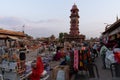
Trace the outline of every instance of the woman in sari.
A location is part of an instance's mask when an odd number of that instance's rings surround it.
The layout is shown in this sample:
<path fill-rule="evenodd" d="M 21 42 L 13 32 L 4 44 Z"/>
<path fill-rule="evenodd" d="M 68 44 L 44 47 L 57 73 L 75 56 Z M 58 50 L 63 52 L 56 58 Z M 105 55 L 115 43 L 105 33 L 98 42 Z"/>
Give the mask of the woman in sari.
<path fill-rule="evenodd" d="M 42 60 L 40 56 L 38 56 L 36 62 L 32 64 L 32 73 L 30 77 L 30 80 L 40 80 L 41 75 L 44 70 L 44 66 Z"/>

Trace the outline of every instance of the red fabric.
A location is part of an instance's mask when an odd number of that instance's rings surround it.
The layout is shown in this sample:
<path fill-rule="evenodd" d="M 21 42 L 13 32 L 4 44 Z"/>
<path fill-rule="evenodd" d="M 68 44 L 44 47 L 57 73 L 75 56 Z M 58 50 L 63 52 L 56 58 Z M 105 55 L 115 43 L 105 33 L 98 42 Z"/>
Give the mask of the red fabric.
<path fill-rule="evenodd" d="M 56 54 L 54 59 L 57 61 L 60 60 L 61 56 L 61 53 L 60 52 L 56 52 L 58 53 Z"/>
<path fill-rule="evenodd" d="M 78 70 L 78 50 L 74 50 L 74 70 Z"/>
<path fill-rule="evenodd" d="M 60 53 L 62 59 L 63 58 L 65 57 L 65 53 L 63 52 Z"/>
<path fill-rule="evenodd" d="M 36 68 L 34 68 L 32 69 L 32 73 L 30 77 L 31 79 L 32 80 L 40 80 L 41 73 L 42 73 L 44 69 L 44 65 L 43 65 L 41 57 L 39 57 L 41 56 L 37 57 Z"/>
<path fill-rule="evenodd" d="M 120 63 L 120 52 L 115 52 L 114 56 L 116 61 L 119 63 Z"/>
<path fill-rule="evenodd" d="M 87 47 L 82 47 L 81 50 L 85 50 L 86 48 Z"/>

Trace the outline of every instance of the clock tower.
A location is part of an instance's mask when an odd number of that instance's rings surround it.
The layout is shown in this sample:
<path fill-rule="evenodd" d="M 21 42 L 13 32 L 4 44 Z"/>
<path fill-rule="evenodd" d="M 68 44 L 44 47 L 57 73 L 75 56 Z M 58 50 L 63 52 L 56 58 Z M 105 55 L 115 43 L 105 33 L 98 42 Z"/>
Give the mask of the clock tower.
<path fill-rule="evenodd" d="M 69 11 L 71 11 L 70 20 L 70 30 L 69 34 L 65 35 L 64 38 L 66 42 L 70 42 L 74 41 L 80 43 L 84 41 L 85 39 L 85 35 L 80 34 L 79 29 L 79 13 L 78 15 L 79 9 L 78 10 L 77 5 L 74 4 L 72 7 L 73 8 Z"/>
<path fill-rule="evenodd" d="M 70 35 L 76 36 L 77 35 L 79 35 L 79 24 L 78 26 L 79 23 L 79 19 L 78 21 L 79 17 L 79 13 L 78 15 L 79 10 L 75 4 L 72 6 L 70 18 L 71 19 L 70 24 L 71 24 L 70 27 L 70 33 L 69 31 Z"/>

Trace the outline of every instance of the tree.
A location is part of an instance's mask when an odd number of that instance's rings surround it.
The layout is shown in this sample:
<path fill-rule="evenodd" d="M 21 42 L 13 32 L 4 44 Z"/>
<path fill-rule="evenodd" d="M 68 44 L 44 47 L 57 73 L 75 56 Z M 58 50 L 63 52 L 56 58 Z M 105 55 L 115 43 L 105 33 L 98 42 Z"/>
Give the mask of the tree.
<path fill-rule="evenodd" d="M 52 35 L 50 37 L 50 42 L 54 42 L 55 41 L 55 37 L 56 36 Z"/>
<path fill-rule="evenodd" d="M 61 31 L 61 33 L 59 33 L 59 39 L 62 39 L 64 35 Z"/>
<path fill-rule="evenodd" d="M 64 35 L 65 34 L 61 32 L 60 34 L 59 32 L 59 41 L 62 42 L 63 42 Z"/>
<path fill-rule="evenodd" d="M 69 34 L 65 32 L 66 33 L 61 33 L 63 32 L 59 33 L 59 41 L 63 43 L 64 41 L 65 36 L 67 36 Z"/>
<path fill-rule="evenodd" d="M 64 35 L 64 37 L 68 35 L 69 34 L 65 32 Z"/>

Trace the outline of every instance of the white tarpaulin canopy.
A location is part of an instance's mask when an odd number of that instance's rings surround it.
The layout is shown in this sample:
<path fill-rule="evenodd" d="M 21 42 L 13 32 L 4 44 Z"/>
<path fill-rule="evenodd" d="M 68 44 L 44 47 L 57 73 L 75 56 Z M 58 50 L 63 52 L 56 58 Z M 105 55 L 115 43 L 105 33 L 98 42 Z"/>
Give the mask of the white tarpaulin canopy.
<path fill-rule="evenodd" d="M 19 40 L 19 38 L 12 36 L 8 36 L 8 38 L 15 40 Z"/>

